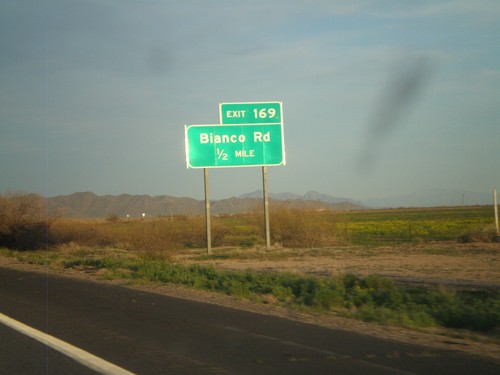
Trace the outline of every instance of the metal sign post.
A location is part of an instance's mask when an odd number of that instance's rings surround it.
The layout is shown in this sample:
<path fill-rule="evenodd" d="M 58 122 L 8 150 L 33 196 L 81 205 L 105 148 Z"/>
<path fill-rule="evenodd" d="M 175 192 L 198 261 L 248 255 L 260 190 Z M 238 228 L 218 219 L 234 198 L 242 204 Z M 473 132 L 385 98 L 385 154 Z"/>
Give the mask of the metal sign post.
<path fill-rule="evenodd" d="M 210 199 L 209 195 L 208 174 L 208 169 L 204 167 L 204 185 L 205 201 L 205 205 L 206 227 L 207 249 L 207 254 L 211 254 L 211 229 L 210 216 L 211 218 L 210 209 Z"/>
<path fill-rule="evenodd" d="M 493 191 L 494 209 L 495 215 L 495 219 L 496 235 L 498 236 L 500 235 L 499 226 L 498 206 L 497 203 L 497 193 L 495 188 Z"/>
<path fill-rule="evenodd" d="M 263 187 L 264 212 L 265 229 L 266 245 L 266 250 L 270 250 L 270 234 L 269 211 L 269 203 L 267 187 L 267 167 L 263 165 L 262 169 Z"/>

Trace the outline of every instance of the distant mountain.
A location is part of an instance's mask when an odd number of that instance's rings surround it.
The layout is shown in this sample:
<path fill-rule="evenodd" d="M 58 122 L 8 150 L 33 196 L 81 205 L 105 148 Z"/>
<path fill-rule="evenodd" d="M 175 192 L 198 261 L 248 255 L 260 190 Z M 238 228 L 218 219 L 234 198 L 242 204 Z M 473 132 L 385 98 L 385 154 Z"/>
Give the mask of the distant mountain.
<path fill-rule="evenodd" d="M 474 192 L 456 189 L 455 190 L 445 189 L 429 189 L 410 194 L 374 199 L 359 201 L 354 200 L 350 198 L 335 197 L 313 191 L 309 191 L 303 195 L 291 193 L 269 193 L 271 199 L 283 201 L 295 200 L 314 201 L 323 202 L 336 205 L 341 204 L 352 204 L 354 208 L 345 208 L 347 209 L 374 208 L 422 207 L 454 206 L 469 205 L 485 205 L 492 204 L 492 193 L 488 193 Z M 240 195 L 240 198 L 262 198 L 262 190 L 255 190 L 257 191 Z"/>
<path fill-rule="evenodd" d="M 353 205 L 353 209 L 362 208 L 363 204 L 362 202 L 356 201 L 350 198 L 345 198 L 335 197 L 325 194 L 314 191 L 307 191 L 304 195 L 300 195 L 292 193 L 287 192 L 283 193 L 270 193 L 269 196 L 271 199 L 283 201 L 295 200 L 314 201 L 332 204 L 348 203 Z M 263 194 L 263 190 L 257 190 L 253 192 L 240 195 L 239 198 L 262 198 Z"/>
<path fill-rule="evenodd" d="M 360 202 L 352 199 L 343 197 L 335 197 L 325 194 L 319 193 L 315 191 L 308 191 L 307 193 L 303 195 L 302 199 L 307 200 L 313 200 L 317 201 L 330 203 L 334 204 L 347 202 L 352 203 L 358 205 L 364 205 Z"/>
<path fill-rule="evenodd" d="M 204 215 L 205 202 L 191 198 L 184 197 L 137 195 L 124 194 L 115 196 L 111 195 L 99 196 L 90 192 L 82 192 L 69 195 L 47 198 L 49 214 L 58 214 L 70 218 L 104 218 L 114 215 L 125 218 L 128 214 L 131 218 L 142 217 L 143 212 L 148 217 L 179 215 Z M 349 210 L 362 208 L 361 206 L 349 201 L 340 201 L 332 204 L 323 197 L 322 200 L 305 199 L 289 193 L 274 196 L 288 197 L 286 199 L 270 198 L 279 202 L 271 202 L 276 206 L 283 205 L 288 208 L 297 209 L 322 210 Z M 213 215 L 243 213 L 262 209 L 262 191 L 260 199 L 252 193 L 246 196 L 228 198 L 211 202 L 211 211 Z"/>
<path fill-rule="evenodd" d="M 286 200 L 301 199 L 302 196 L 292 193 L 269 193 L 269 197 L 273 199 L 280 200 Z M 247 193 L 241 194 L 238 198 L 242 199 L 249 198 L 257 198 L 261 199 L 263 196 L 263 191 L 261 190 L 255 190 L 255 191 Z"/>
<path fill-rule="evenodd" d="M 186 197 L 137 195 L 124 194 L 99 196 L 90 192 L 82 192 L 69 195 L 47 198 L 49 214 L 59 214 L 64 217 L 75 218 L 105 218 L 115 214 L 121 217 L 129 216 L 133 218 L 142 217 L 143 212 L 148 217 L 179 215 L 203 215 L 205 208 L 204 201 Z M 271 204 L 275 207 L 284 207 L 292 209 L 323 210 L 337 210 L 341 211 L 374 208 L 423 207 L 474 205 L 492 204 L 492 193 L 481 193 L 458 190 L 432 189 L 411 194 L 378 199 L 368 200 L 361 202 L 348 198 L 335 197 L 313 191 L 309 191 L 303 195 L 291 193 L 270 193 Z M 262 190 L 260 190 L 225 199 L 211 201 L 211 211 L 213 215 L 241 213 L 262 210 Z"/>
<path fill-rule="evenodd" d="M 363 203 L 372 208 L 386 208 L 409 207 L 426 207 L 449 206 L 476 205 L 484 205 L 493 204 L 492 193 L 488 193 L 472 192 L 463 190 L 435 189 L 424 190 L 410 194 L 362 201 Z"/>
<path fill-rule="evenodd" d="M 49 213 L 59 213 L 66 217 L 91 218 L 100 218 L 112 215 L 136 217 L 141 217 L 144 212 L 149 216 L 157 216 L 162 215 L 166 216 L 172 214 L 195 215 L 203 211 L 203 202 L 190 198 L 184 197 L 180 198 L 169 196 L 132 195 L 124 194 L 116 196 L 111 195 L 99 196 L 90 192 L 85 192 L 62 196 L 58 196 L 47 199 Z"/>

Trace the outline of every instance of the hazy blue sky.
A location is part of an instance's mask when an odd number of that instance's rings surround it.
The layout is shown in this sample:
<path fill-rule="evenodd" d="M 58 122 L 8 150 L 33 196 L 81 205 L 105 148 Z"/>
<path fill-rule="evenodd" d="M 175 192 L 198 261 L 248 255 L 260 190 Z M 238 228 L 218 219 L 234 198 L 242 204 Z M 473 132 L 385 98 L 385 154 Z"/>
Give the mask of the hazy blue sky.
<path fill-rule="evenodd" d="M 183 1 L 137 0 L 0 0 L 0 191 L 21 190 L 52 196 L 82 191 L 109 194 L 119 193 L 203 197 L 203 171 L 185 169 L 184 125 L 219 123 L 218 102 L 247 101 L 283 101 L 287 166 L 269 168 L 269 191 L 303 193 L 310 190 L 362 200 L 435 188 L 449 188 L 485 192 L 500 188 L 500 1 L 415 1 L 255 0 Z M 210 189 L 213 198 L 229 197 L 261 188 L 261 168 L 210 169 Z"/>

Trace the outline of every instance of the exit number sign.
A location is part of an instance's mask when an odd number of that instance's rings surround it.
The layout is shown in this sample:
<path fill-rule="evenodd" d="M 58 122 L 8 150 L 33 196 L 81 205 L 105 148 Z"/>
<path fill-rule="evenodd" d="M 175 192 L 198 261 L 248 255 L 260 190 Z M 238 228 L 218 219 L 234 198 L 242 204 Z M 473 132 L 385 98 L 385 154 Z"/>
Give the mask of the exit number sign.
<path fill-rule="evenodd" d="M 237 124 L 282 124 L 282 102 L 251 102 L 249 103 L 219 103 L 220 123 L 224 125 Z"/>

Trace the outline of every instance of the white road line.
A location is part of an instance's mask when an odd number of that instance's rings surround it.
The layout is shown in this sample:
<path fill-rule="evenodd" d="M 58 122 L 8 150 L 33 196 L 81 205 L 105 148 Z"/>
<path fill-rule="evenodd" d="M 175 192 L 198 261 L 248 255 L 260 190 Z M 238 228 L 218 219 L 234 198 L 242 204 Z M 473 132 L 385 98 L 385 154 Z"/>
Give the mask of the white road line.
<path fill-rule="evenodd" d="M 0 313 L 0 322 L 7 326 L 32 338 L 52 348 L 73 359 L 83 365 L 102 374 L 109 375 L 133 375 L 135 374 L 119 367 L 96 356 L 61 340 L 37 330 Z"/>

